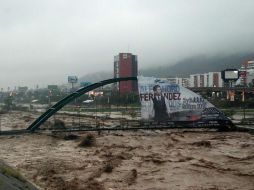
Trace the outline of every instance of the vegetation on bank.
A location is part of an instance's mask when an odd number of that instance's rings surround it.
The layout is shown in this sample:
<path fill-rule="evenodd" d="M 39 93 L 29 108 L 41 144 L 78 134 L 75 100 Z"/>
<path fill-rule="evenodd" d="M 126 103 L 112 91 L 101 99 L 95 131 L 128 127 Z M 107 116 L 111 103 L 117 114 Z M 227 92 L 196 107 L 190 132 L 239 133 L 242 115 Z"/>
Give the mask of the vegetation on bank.
<path fill-rule="evenodd" d="M 90 147 L 95 145 L 96 143 L 96 139 L 94 135 L 89 133 L 89 134 L 86 135 L 82 140 L 78 146 L 81 147 Z"/>
<path fill-rule="evenodd" d="M 135 117 L 136 112 L 140 111 L 140 106 L 139 97 L 137 93 L 127 93 L 122 95 L 117 92 L 112 91 L 110 94 L 106 94 L 97 96 L 91 95 L 90 97 L 86 94 L 78 98 L 61 109 L 64 111 L 85 112 L 123 112 L 131 116 Z M 215 96 L 211 90 L 207 91 L 202 93 L 201 96 L 202 96 L 218 108 L 225 111 L 227 116 L 231 116 L 238 110 L 249 109 L 245 112 L 252 111 L 254 108 L 254 98 L 252 93 L 246 94 L 244 103 L 242 101 L 242 97 L 241 93 L 236 93 L 234 102 L 221 97 L 227 96 L 221 92 L 219 97 Z M 31 98 L 28 105 L 26 106 L 19 104 L 16 99 L 12 96 L 7 96 L 4 100 L 2 106 L 0 110 L 0 114 L 6 113 L 10 110 L 25 111 L 35 111 L 36 103 L 42 104 L 50 106 L 48 99 L 40 99 L 35 103 L 31 103 Z M 51 97 L 51 100 L 57 101 L 64 97 L 57 94 L 53 97 L 55 98 Z M 89 99 L 94 101 L 87 104 L 82 102 Z"/>
<path fill-rule="evenodd" d="M 16 189 L 25 190 L 36 190 L 39 188 L 37 188 L 29 182 L 16 170 L 7 165 L 2 161 L 0 159 L 0 189 L 3 190 L 18 190 Z"/>
<path fill-rule="evenodd" d="M 18 180 L 22 182 L 25 182 L 26 181 L 21 174 L 17 171 L 8 166 L 4 165 L 0 165 L 0 173 L 1 173 L 6 176 L 8 177 L 12 177 L 17 179 Z"/>

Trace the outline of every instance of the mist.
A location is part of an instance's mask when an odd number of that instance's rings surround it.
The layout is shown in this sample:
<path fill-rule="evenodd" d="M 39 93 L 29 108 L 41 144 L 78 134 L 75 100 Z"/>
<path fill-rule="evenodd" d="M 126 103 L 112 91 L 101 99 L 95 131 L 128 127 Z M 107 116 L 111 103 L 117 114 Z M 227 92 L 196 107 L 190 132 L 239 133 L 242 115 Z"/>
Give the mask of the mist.
<path fill-rule="evenodd" d="M 67 83 L 67 75 L 74 75 L 81 76 L 98 71 L 113 71 L 113 56 L 121 52 L 128 52 L 138 55 L 139 68 L 143 68 L 166 64 L 172 65 L 185 58 L 199 54 L 211 56 L 219 54 L 229 54 L 253 51 L 254 37 L 253 13 L 254 0 L 213 0 L 191 0 L 187 1 L 181 0 L 130 0 L 126 1 L 122 0 L 78 0 L 74 1 L 60 0 L 46 0 L 42 1 L 28 0 L 10 0 L 6 1 L 0 0 L 0 88 L 19 86 L 25 86 L 34 87 L 35 85 L 44 86 L 48 84 L 60 84 Z"/>

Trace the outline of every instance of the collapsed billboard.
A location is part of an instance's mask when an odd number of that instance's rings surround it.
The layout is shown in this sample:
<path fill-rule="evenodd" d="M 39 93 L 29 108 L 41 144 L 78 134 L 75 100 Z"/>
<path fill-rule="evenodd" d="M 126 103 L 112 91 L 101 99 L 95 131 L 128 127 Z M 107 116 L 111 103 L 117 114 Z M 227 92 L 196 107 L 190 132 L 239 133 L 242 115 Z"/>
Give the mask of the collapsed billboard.
<path fill-rule="evenodd" d="M 182 86 L 177 84 L 170 84 L 168 81 L 152 77 L 144 77 L 140 76 L 138 79 L 138 84 L 139 94 L 141 105 L 141 119 L 144 121 L 167 122 L 184 123 L 193 125 L 194 121 L 196 126 L 202 127 L 210 126 L 219 127 L 219 126 L 231 124 L 231 121 L 221 112 L 213 105 L 201 96 Z"/>

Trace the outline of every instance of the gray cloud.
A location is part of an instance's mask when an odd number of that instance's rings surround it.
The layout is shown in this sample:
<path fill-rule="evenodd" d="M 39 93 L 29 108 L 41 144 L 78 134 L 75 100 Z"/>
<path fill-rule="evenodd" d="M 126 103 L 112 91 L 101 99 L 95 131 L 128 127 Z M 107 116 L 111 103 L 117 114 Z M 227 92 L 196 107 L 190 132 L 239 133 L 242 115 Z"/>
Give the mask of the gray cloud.
<path fill-rule="evenodd" d="M 254 30 L 253 20 L 254 16 L 254 0 L 188 0 L 110 0 L 78 0 L 74 1 L 66 0 L 25 0 L 21 1 L 17 0 L 0 1 L 0 87 L 28 85 L 32 87 L 37 84 L 42 85 L 54 83 L 60 84 L 66 82 L 68 74 L 81 76 L 97 70 L 113 70 L 113 56 L 120 52 L 129 51 L 138 55 L 140 68 L 158 64 L 175 64 L 179 59 L 198 54 L 207 54 L 232 53 L 242 51 L 252 51 L 254 42 L 253 34 Z"/>

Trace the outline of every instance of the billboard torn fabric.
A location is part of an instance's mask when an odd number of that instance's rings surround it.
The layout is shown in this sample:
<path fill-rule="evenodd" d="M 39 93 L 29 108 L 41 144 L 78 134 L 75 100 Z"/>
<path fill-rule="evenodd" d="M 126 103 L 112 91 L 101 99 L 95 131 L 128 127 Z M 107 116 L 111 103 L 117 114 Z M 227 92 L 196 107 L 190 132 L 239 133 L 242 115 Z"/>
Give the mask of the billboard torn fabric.
<path fill-rule="evenodd" d="M 138 84 L 139 94 L 141 105 L 141 119 L 145 121 L 167 122 L 170 121 L 191 123 L 196 122 L 197 126 L 218 126 L 232 122 L 228 118 L 213 105 L 201 96 L 182 86 L 177 84 L 171 84 L 166 80 L 164 80 L 152 77 L 146 77 L 138 76 Z"/>

